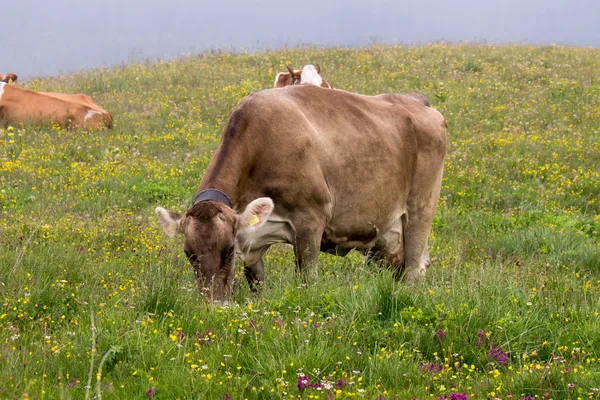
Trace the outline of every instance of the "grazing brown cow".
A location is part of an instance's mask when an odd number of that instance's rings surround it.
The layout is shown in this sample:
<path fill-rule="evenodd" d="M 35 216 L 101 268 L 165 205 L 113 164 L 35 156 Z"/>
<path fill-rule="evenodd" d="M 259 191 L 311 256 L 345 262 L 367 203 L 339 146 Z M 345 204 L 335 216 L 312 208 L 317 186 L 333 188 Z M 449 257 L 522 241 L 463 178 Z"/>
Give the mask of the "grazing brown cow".
<path fill-rule="evenodd" d="M 250 285 L 264 280 L 262 257 L 271 244 L 280 242 L 293 244 L 298 270 L 310 276 L 315 274 L 319 251 L 345 255 L 353 248 L 394 267 L 396 277 L 405 276 L 410 282 L 423 277 L 429 261 L 427 243 L 440 192 L 447 136 L 444 117 L 436 110 L 411 99 L 399 98 L 399 104 L 375 97 L 359 95 L 341 90 L 323 90 L 312 85 L 300 85 L 286 88 L 264 90 L 242 99 L 230 117 L 218 147 L 200 183 L 193 206 L 182 215 L 157 207 L 155 211 L 163 229 L 171 237 L 178 233 L 184 234 L 184 250 L 194 269 L 201 292 L 209 289 L 213 299 L 226 299 L 232 288 L 236 252 L 245 264 L 245 273 Z"/>
<path fill-rule="evenodd" d="M 319 64 L 314 65 L 306 65 L 301 69 L 297 69 L 287 66 L 288 72 L 281 72 L 277 74 L 274 84 L 274 88 L 278 88 L 292 85 L 309 83 L 318 86 L 333 89 L 334 87 L 320 76 L 320 68 Z"/>
<path fill-rule="evenodd" d="M 31 123 L 37 125 L 48 123 L 54 123 L 64 126 L 72 126 L 88 128 L 99 128 L 112 127 L 112 118 L 108 112 L 96 104 L 89 96 L 82 94 L 67 94 L 48 92 L 37 92 L 10 85 L 3 80 L 0 83 L 0 120 L 9 123 Z M 14 78 L 6 81 L 15 81 L 17 77 L 12 74 Z"/>

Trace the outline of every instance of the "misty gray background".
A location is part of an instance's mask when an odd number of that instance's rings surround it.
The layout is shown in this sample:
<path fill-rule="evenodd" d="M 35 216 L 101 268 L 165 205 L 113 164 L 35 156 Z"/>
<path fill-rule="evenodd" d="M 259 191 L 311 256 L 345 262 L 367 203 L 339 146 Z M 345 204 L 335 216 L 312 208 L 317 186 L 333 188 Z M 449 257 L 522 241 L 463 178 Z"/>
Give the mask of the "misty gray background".
<path fill-rule="evenodd" d="M 600 47 L 600 0 L 431 0 L 427 1 L 357 0 L 276 0 L 242 1 L 220 0 L 209 1 L 177 0 L 109 0 L 93 1 L 71 0 L 0 0 L 0 73 L 13 72 L 24 78 L 49 75 L 154 58 L 169 58 L 210 49 L 241 50 L 259 50 L 306 44 L 359 46 L 375 42 L 398 44 L 420 44 L 435 41 L 472 41 L 498 43 L 513 42 L 539 44 L 559 44 Z"/>

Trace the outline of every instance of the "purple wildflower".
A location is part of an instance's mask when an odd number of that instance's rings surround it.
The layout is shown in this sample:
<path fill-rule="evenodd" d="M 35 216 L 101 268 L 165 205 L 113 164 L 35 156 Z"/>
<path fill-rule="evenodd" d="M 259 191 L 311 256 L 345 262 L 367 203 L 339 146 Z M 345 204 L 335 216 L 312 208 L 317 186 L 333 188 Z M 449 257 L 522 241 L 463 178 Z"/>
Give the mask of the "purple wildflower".
<path fill-rule="evenodd" d="M 434 363 L 421 363 L 419 367 L 420 369 L 423 373 L 432 372 L 437 372 L 442 371 L 443 367 L 443 365 Z"/>
<path fill-rule="evenodd" d="M 436 332 L 436 337 L 437 335 L 438 340 L 442 340 L 444 338 L 445 334 L 445 332 L 441 329 Z"/>
<path fill-rule="evenodd" d="M 299 376 L 297 379 L 297 386 L 299 390 L 303 390 L 307 388 L 309 385 L 309 381 L 308 377 L 304 376 Z"/>
<path fill-rule="evenodd" d="M 478 337 L 476 344 L 477 347 L 480 347 L 483 343 L 483 338 L 485 337 L 485 333 L 483 330 L 479 330 L 477 333 L 477 337 Z"/>
<path fill-rule="evenodd" d="M 335 386 L 336 388 L 340 388 L 344 386 L 345 382 L 345 381 L 341 379 L 337 381 L 336 380 Z"/>
<path fill-rule="evenodd" d="M 152 397 L 154 394 L 155 393 L 154 388 L 151 388 L 147 390 L 146 394 L 148 398 Z"/>
<path fill-rule="evenodd" d="M 507 355 L 499 345 L 497 348 L 494 348 L 493 344 L 490 344 L 490 348 L 488 352 L 488 357 L 492 358 L 493 359 L 500 364 L 504 364 L 508 360 L 508 356 Z"/>
<path fill-rule="evenodd" d="M 518 400 L 534 400 L 534 397 L 532 396 L 528 396 L 530 395 L 526 396 L 525 398 L 521 398 Z"/>
<path fill-rule="evenodd" d="M 468 399 L 468 395 L 465 393 L 452 393 L 449 398 L 451 400 L 466 400 Z"/>
<path fill-rule="evenodd" d="M 184 336 L 185 336 L 183 332 L 181 331 L 179 331 L 177 335 L 180 341 L 183 340 Z"/>
<path fill-rule="evenodd" d="M 225 400 L 231 400 L 231 396 L 229 394 L 225 394 L 224 399 Z"/>
<path fill-rule="evenodd" d="M 250 320 L 249 322 L 249 326 L 250 328 L 254 328 L 255 326 L 255 322 L 254 320 Z"/>

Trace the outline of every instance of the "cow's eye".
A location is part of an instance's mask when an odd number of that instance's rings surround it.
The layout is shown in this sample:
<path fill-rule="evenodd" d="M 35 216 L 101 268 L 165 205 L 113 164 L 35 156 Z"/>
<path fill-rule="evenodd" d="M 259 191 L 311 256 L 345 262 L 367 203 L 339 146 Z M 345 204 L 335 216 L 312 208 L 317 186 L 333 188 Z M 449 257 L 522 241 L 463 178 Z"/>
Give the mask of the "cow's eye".
<path fill-rule="evenodd" d="M 224 250 L 221 255 L 223 263 L 224 262 L 228 260 L 232 257 L 234 256 L 234 251 L 235 247 L 233 242 L 229 247 Z"/>
<path fill-rule="evenodd" d="M 197 258 L 197 256 L 191 252 L 184 250 L 185 253 L 187 258 L 188 258 L 189 262 L 193 264 L 196 262 Z"/>

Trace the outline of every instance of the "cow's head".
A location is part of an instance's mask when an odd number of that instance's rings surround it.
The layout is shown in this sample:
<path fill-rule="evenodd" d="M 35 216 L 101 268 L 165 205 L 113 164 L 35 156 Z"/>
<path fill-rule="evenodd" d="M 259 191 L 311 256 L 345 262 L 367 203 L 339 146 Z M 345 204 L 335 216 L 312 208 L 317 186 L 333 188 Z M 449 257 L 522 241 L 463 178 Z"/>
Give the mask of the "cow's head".
<path fill-rule="evenodd" d="M 333 89 L 332 85 L 320 76 L 321 69 L 319 64 L 313 65 L 308 64 L 301 69 L 297 69 L 287 66 L 288 72 L 282 72 L 278 73 L 275 79 L 274 86 L 276 88 L 299 84 L 312 84 L 314 85 Z"/>
<path fill-rule="evenodd" d="M 184 234 L 184 251 L 194 270 L 201 294 L 207 295 L 211 300 L 225 300 L 230 294 L 232 290 L 235 270 L 236 235 L 260 228 L 264 224 L 274 208 L 273 201 L 269 198 L 259 198 L 249 203 L 244 212 L 238 213 L 223 203 L 212 200 L 202 201 L 195 205 L 182 215 L 157 207 L 155 212 L 163 229 L 168 236 L 172 237 L 179 233 Z"/>
<path fill-rule="evenodd" d="M 302 70 L 294 68 L 287 66 L 288 72 L 281 72 L 277 74 L 274 84 L 274 88 L 278 88 L 296 84 L 300 84 Z"/>
<path fill-rule="evenodd" d="M 16 81 L 18 76 L 12 73 L 7 73 L 6 75 L 2 75 L 0 72 L 0 82 L 11 83 Z"/>
<path fill-rule="evenodd" d="M 304 84 L 304 83 L 308 83 L 312 84 L 316 86 L 322 86 L 323 80 L 320 75 L 320 68 L 319 63 L 315 65 L 305 65 L 302 70 L 300 82 Z"/>

